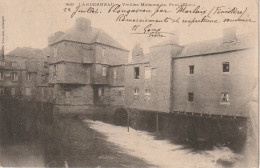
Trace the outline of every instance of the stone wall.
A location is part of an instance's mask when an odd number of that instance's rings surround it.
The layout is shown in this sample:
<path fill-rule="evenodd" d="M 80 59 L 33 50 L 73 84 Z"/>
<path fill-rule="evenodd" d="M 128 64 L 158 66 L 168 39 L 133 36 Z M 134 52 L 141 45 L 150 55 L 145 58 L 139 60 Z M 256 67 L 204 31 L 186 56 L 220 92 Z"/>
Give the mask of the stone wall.
<path fill-rule="evenodd" d="M 221 53 L 213 55 L 182 58 L 174 59 L 172 70 L 173 72 L 173 111 L 181 111 L 213 114 L 235 116 L 248 116 L 248 112 L 245 108 L 245 104 L 252 98 L 254 88 L 257 84 L 257 63 L 250 53 L 250 51 L 245 50 L 239 51 Z M 229 102 L 225 103 L 221 102 L 221 98 L 223 92 L 227 92 L 229 95 Z M 223 72 L 223 62 L 229 62 L 230 72 Z M 191 102 L 188 101 L 188 92 L 193 92 L 194 96 L 194 100 Z M 194 74 L 189 74 L 189 66 L 194 64 Z"/>

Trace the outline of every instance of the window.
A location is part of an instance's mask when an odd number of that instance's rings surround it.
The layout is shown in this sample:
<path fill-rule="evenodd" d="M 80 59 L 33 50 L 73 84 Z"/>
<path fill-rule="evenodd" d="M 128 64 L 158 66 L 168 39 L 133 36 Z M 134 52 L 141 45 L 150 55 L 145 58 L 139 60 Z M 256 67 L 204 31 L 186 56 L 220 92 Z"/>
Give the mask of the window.
<path fill-rule="evenodd" d="M 151 90 L 149 89 L 145 89 L 145 95 L 151 95 Z"/>
<path fill-rule="evenodd" d="M 221 97 L 221 103 L 226 104 L 227 103 L 228 105 L 230 101 L 229 98 L 229 93 L 227 92 L 222 92 Z"/>
<path fill-rule="evenodd" d="M 114 69 L 113 76 L 114 80 L 117 76 L 117 74 L 116 69 Z"/>
<path fill-rule="evenodd" d="M 11 63 L 12 67 L 17 67 L 17 63 L 15 62 L 13 62 Z"/>
<path fill-rule="evenodd" d="M 124 91 L 118 91 L 118 96 L 122 96 Z"/>
<path fill-rule="evenodd" d="M 193 102 L 194 98 L 194 94 L 191 92 L 189 93 L 188 94 L 188 101 Z"/>
<path fill-rule="evenodd" d="M 41 82 L 47 82 L 48 81 L 48 77 L 47 74 L 41 74 Z"/>
<path fill-rule="evenodd" d="M 32 95 L 32 91 L 31 88 L 25 88 L 25 95 L 28 96 Z"/>
<path fill-rule="evenodd" d="M 57 47 L 58 46 L 55 46 L 54 49 L 54 57 L 57 57 L 57 52 L 58 54 Z"/>
<path fill-rule="evenodd" d="M 104 65 L 102 71 L 102 76 L 106 76 L 106 67 Z"/>
<path fill-rule="evenodd" d="M 189 68 L 189 74 L 194 74 L 194 65 L 190 65 Z"/>
<path fill-rule="evenodd" d="M 44 93 L 44 88 L 41 88 L 41 92 L 42 96 L 46 95 Z"/>
<path fill-rule="evenodd" d="M 229 72 L 230 70 L 229 62 L 225 62 L 224 64 L 223 62 L 223 72 Z"/>
<path fill-rule="evenodd" d="M 4 80 L 4 72 L 0 72 L 0 80 Z"/>
<path fill-rule="evenodd" d="M 134 70 L 134 79 L 139 79 L 139 67 L 135 67 Z"/>
<path fill-rule="evenodd" d="M 102 57 L 105 57 L 105 50 L 107 49 L 103 48 L 102 47 L 101 53 Z"/>
<path fill-rule="evenodd" d="M 104 88 L 98 88 L 98 94 L 99 98 L 100 96 L 104 96 Z"/>
<path fill-rule="evenodd" d="M 138 100 L 139 98 L 139 88 L 135 88 L 134 91 L 134 100 Z"/>
<path fill-rule="evenodd" d="M 32 73 L 28 72 L 26 75 L 26 81 L 31 81 L 32 79 Z"/>
<path fill-rule="evenodd" d="M 150 79 L 151 77 L 151 68 L 149 67 L 145 67 L 145 79 Z"/>
<path fill-rule="evenodd" d="M 47 68 L 48 66 L 48 62 L 44 62 L 44 68 Z"/>
<path fill-rule="evenodd" d="M 151 90 L 149 89 L 145 89 L 145 99 L 146 101 L 150 100 L 151 96 Z"/>
<path fill-rule="evenodd" d="M 154 78 L 157 74 L 157 69 L 156 68 L 152 68 L 152 75 Z"/>
<path fill-rule="evenodd" d="M 53 93 L 52 89 L 48 89 L 48 96 L 52 97 L 51 96 L 53 95 Z"/>
<path fill-rule="evenodd" d="M 135 88 L 134 91 L 134 95 L 139 95 L 139 88 Z"/>
<path fill-rule="evenodd" d="M 57 74 L 58 66 L 56 65 L 54 65 L 53 72 L 53 73 L 54 78 Z"/>
<path fill-rule="evenodd" d="M 0 95 L 4 95 L 4 87 L 0 87 Z"/>
<path fill-rule="evenodd" d="M 4 61 L 0 61 L 0 66 L 5 66 L 5 62 Z"/>
<path fill-rule="evenodd" d="M 14 96 L 16 94 L 15 89 L 13 86 L 11 89 L 11 95 Z"/>
<path fill-rule="evenodd" d="M 65 95 L 67 98 L 71 96 L 70 93 L 70 91 L 65 91 Z"/>
<path fill-rule="evenodd" d="M 18 81 L 18 73 L 16 72 L 12 72 L 11 75 L 11 80 L 14 81 Z"/>

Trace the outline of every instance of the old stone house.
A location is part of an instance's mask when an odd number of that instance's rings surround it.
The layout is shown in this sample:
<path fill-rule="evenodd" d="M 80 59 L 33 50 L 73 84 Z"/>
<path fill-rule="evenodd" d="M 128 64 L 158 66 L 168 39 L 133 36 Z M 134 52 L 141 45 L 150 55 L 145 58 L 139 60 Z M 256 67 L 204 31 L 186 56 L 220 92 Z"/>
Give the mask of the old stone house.
<path fill-rule="evenodd" d="M 224 30 L 223 38 L 189 44 L 183 46 L 179 45 L 177 40 L 167 40 L 150 48 L 150 54 L 144 55 L 140 46 L 137 46 L 133 48 L 132 62 L 126 65 L 125 75 L 126 75 L 125 83 L 126 107 L 130 109 L 136 109 L 154 112 L 161 112 L 190 115 L 225 116 L 237 116 L 244 117 L 248 116 L 248 112 L 245 110 L 246 106 L 253 94 L 254 87 L 257 87 L 257 57 L 253 55 L 255 51 L 251 47 L 252 45 L 246 36 L 237 36 L 234 28 Z"/>
<path fill-rule="evenodd" d="M 128 50 L 125 49 L 111 37 L 102 30 L 92 27 L 90 21 L 80 17 L 76 22 L 75 26 L 66 32 L 58 32 L 49 38 L 49 49 L 50 53 L 49 68 L 49 82 L 54 85 L 54 102 L 57 109 L 66 112 L 84 112 L 94 105 L 98 105 L 121 104 L 124 97 L 124 69 L 123 65 L 127 63 L 128 57 Z"/>
<path fill-rule="evenodd" d="M 5 97 L 13 97 L 25 99 L 29 100 L 42 101 L 51 101 L 51 99 L 42 99 L 44 98 L 39 92 L 42 86 L 48 87 L 48 90 L 52 90 L 52 88 L 48 82 L 48 69 L 47 65 L 46 54 L 44 54 L 42 50 L 28 47 L 24 47 L 22 48 L 18 47 L 7 54 L 1 59 L 0 66 L 0 86 L 1 94 Z M 41 78 L 44 74 L 45 78 Z"/>

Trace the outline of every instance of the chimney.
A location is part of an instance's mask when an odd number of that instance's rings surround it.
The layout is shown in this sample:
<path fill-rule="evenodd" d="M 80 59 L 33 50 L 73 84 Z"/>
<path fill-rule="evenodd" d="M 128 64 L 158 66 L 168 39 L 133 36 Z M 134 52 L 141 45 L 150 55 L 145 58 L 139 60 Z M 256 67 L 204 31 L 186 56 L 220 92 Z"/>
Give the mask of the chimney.
<path fill-rule="evenodd" d="M 78 30 L 85 31 L 83 30 L 90 31 L 91 29 L 91 21 L 87 19 L 80 17 L 82 18 L 78 18 L 76 21 L 76 27 Z"/>
<path fill-rule="evenodd" d="M 48 43 L 49 45 L 53 43 L 59 38 L 66 33 L 63 33 L 65 32 L 59 31 L 55 33 L 53 34 L 55 35 L 51 35 L 48 39 Z"/>
<path fill-rule="evenodd" d="M 48 36 L 48 45 L 52 44 L 54 41 L 54 36 L 52 34 L 49 38 Z"/>
<path fill-rule="evenodd" d="M 63 35 L 64 35 L 64 32 L 60 31 L 56 32 L 54 35 L 54 39 L 55 41 Z"/>
<path fill-rule="evenodd" d="M 143 56 L 143 48 L 140 47 L 140 44 L 136 44 L 134 48 L 132 50 L 132 57 L 141 56 Z"/>
<path fill-rule="evenodd" d="M 234 27 L 229 27 L 231 28 L 227 28 L 223 30 L 223 43 L 227 43 L 234 42 L 237 40 L 236 37 L 236 28 Z"/>

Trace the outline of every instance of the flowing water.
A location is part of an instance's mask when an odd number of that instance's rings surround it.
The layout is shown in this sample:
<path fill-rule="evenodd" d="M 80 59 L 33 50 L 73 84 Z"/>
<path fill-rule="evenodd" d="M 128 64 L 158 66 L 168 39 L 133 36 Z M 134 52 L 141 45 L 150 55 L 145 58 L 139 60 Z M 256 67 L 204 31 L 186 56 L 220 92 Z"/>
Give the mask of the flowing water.
<path fill-rule="evenodd" d="M 71 143 L 75 143 L 74 147 L 79 145 L 76 142 L 80 137 L 84 137 L 81 133 L 85 131 L 86 138 L 82 138 L 81 145 L 86 147 L 81 152 L 92 154 L 86 150 L 92 149 L 90 145 L 94 145 L 97 139 L 94 135 L 96 131 L 105 136 L 107 141 L 118 147 L 110 150 L 117 150 L 128 155 L 138 158 L 155 167 L 170 168 L 223 168 L 227 167 L 240 168 L 252 168 L 257 167 L 258 151 L 257 141 L 258 139 L 258 96 L 254 96 L 247 104 L 249 113 L 250 124 L 248 125 L 249 129 L 245 150 L 239 153 L 234 152 L 230 148 L 216 146 L 210 149 L 197 149 L 186 144 L 178 144 L 173 142 L 169 137 L 165 137 L 158 139 L 157 134 L 151 133 L 130 128 L 129 133 L 126 127 L 112 125 L 100 121 L 84 120 L 86 127 L 81 126 L 82 122 L 78 118 L 75 122 L 77 127 L 73 128 L 71 121 L 65 122 L 65 126 L 72 127 L 73 134 L 64 130 L 55 131 L 56 125 L 46 116 L 39 116 L 31 114 L 47 114 L 34 109 L 24 109 L 22 114 L 16 105 L 6 107 L 8 113 L 7 117 L 0 112 L 0 131 L 1 135 L 0 142 L 4 144 L 0 146 L 0 165 L 11 167 L 15 167 L 28 166 L 28 167 L 63 166 L 66 159 L 75 160 L 75 154 L 85 157 L 86 155 L 81 154 L 78 149 L 74 149 Z M 30 121 L 42 121 L 41 125 Z M 95 130 L 89 135 L 86 133 L 92 129 Z M 88 142 L 91 135 L 93 143 Z M 62 140 L 67 143 L 60 145 Z M 85 165 L 85 160 L 83 159 L 82 165 Z M 75 133 L 74 139 L 70 138 Z M 74 156 L 70 151 L 75 151 Z M 100 150 L 95 153 L 100 155 Z M 28 107 L 25 103 L 22 107 Z M 27 141 L 28 136 L 32 139 Z M 51 111 L 49 109 L 42 111 Z M 82 129 L 77 131 L 73 129 Z M 89 126 L 91 129 L 86 130 Z M 133 162 L 135 166 L 137 162 Z M 128 164 L 123 164 L 127 167 Z M 11 107 L 17 107 L 12 109 Z M 51 118 L 51 112 L 49 116 Z M 13 138 L 14 142 L 11 141 Z"/>
<path fill-rule="evenodd" d="M 142 159 L 156 167 L 171 168 L 211 168 L 234 167 L 243 167 L 241 162 L 245 157 L 241 154 L 232 152 L 228 147 L 214 147 L 213 150 L 195 150 L 191 148 L 179 144 L 175 144 L 166 139 L 162 140 L 156 139 L 155 135 L 144 131 L 135 130 L 130 128 L 130 131 L 128 132 L 126 127 L 116 126 L 102 122 L 89 120 L 84 120 L 84 122 L 87 122 L 91 128 L 103 134 L 107 137 L 107 141 L 113 143 L 121 148 L 123 152 L 134 156 Z"/>

